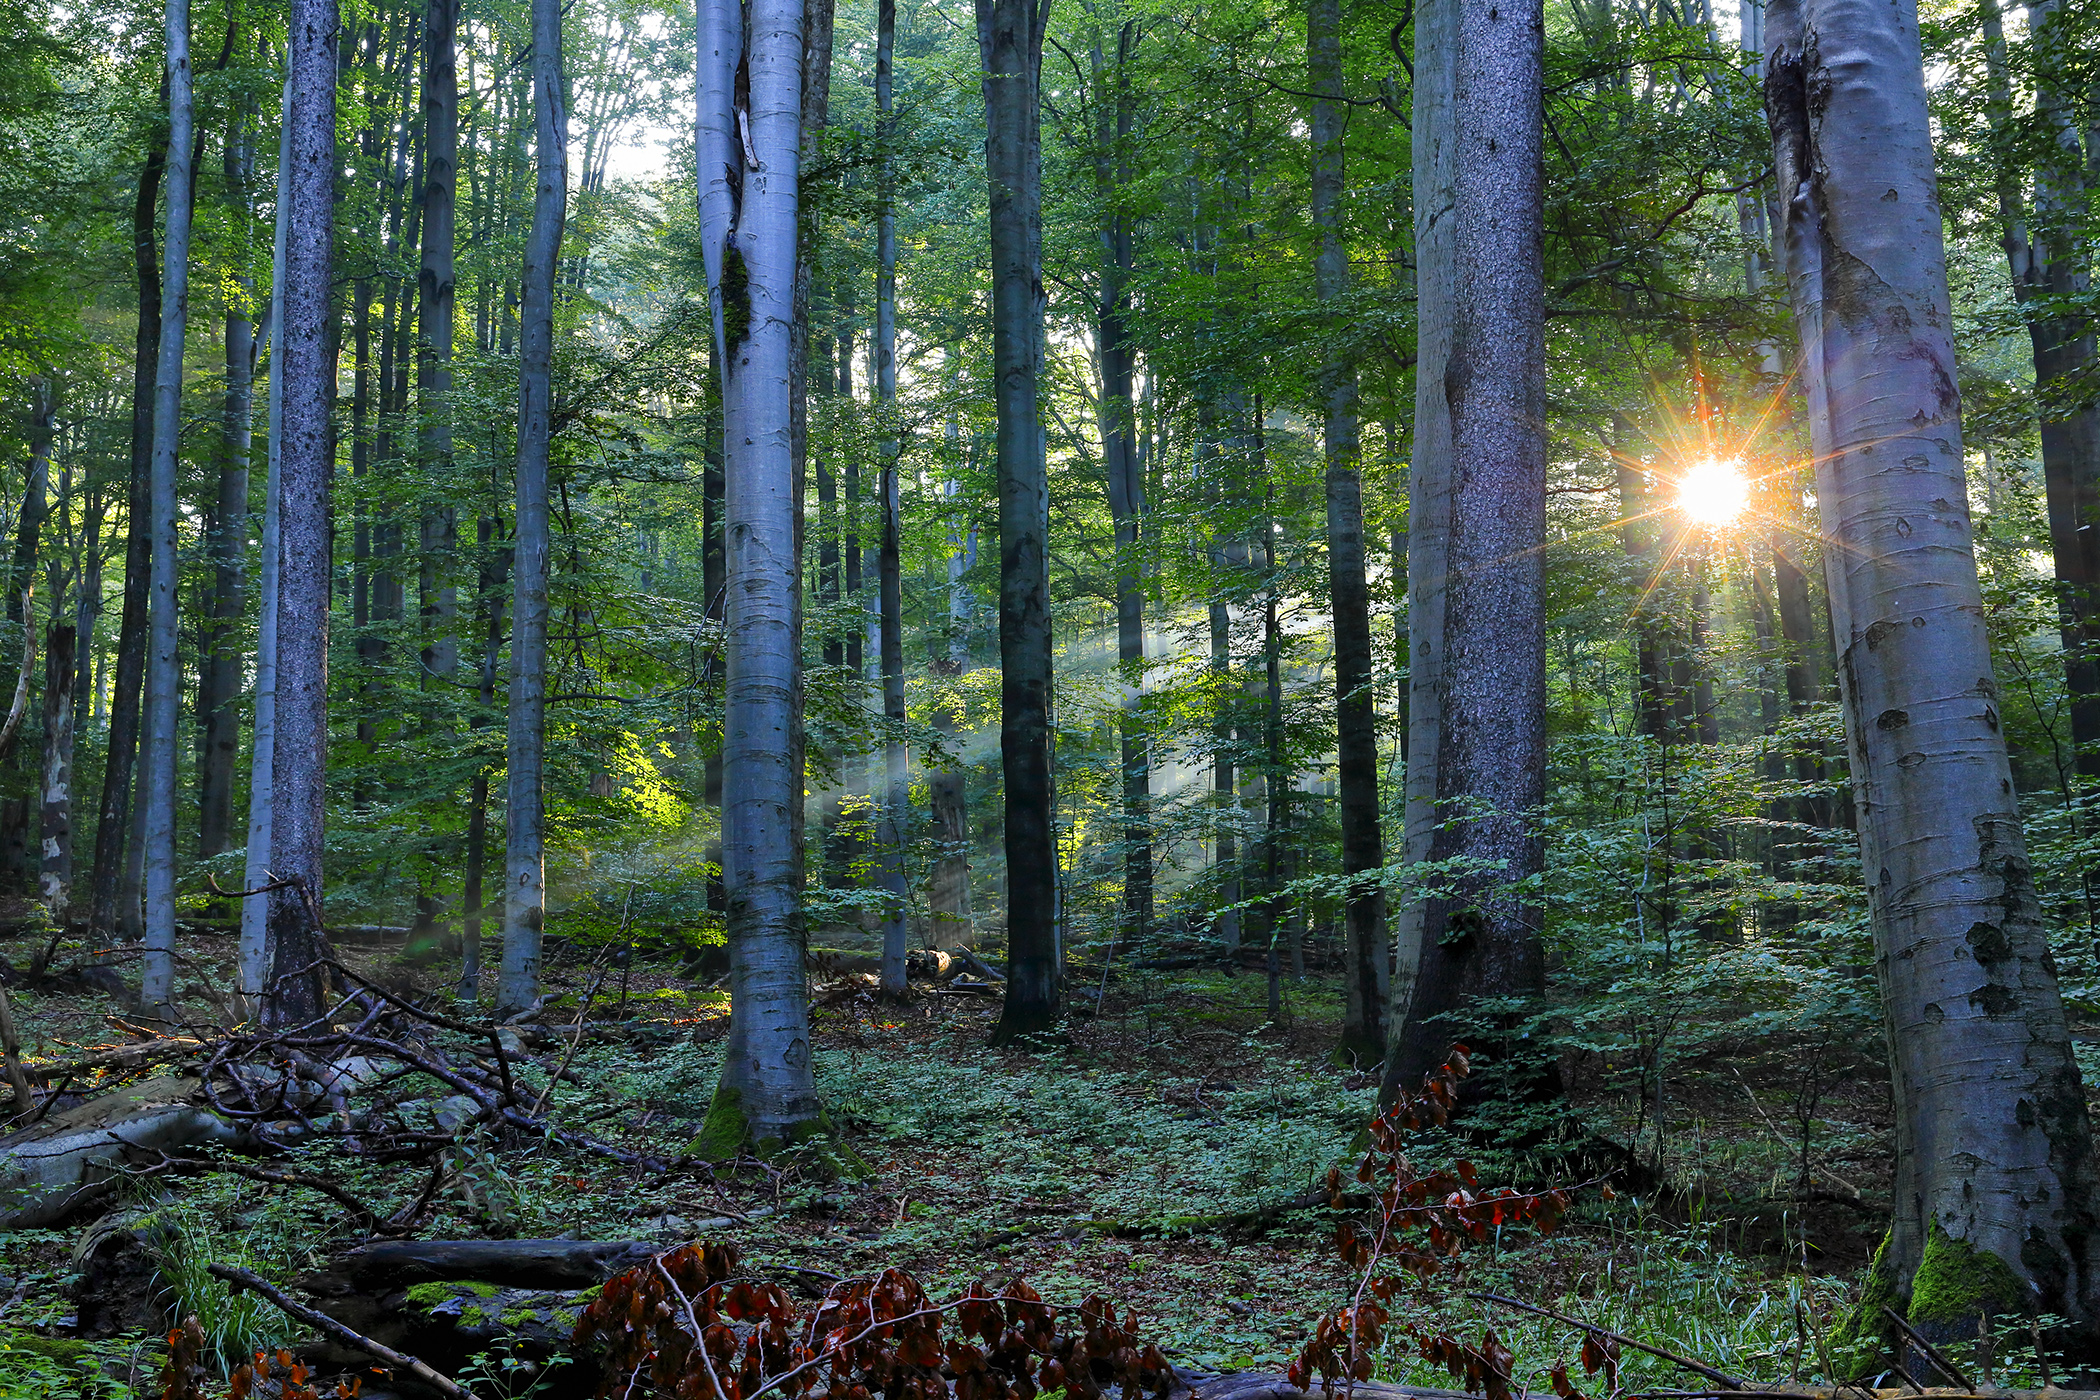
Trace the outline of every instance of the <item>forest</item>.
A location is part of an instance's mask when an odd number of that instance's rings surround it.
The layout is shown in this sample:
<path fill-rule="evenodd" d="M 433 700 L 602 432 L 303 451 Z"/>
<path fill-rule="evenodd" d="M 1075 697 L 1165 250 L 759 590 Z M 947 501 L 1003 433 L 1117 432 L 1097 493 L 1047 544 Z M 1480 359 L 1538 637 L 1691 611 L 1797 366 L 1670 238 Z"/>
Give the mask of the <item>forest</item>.
<path fill-rule="evenodd" d="M 2100 6 L 2081 0 L 234 0 L 10 0 L 0 29 L 0 1395 L 98 1400 L 1523 1400 L 2100 1398 L 2100 328 Z"/>

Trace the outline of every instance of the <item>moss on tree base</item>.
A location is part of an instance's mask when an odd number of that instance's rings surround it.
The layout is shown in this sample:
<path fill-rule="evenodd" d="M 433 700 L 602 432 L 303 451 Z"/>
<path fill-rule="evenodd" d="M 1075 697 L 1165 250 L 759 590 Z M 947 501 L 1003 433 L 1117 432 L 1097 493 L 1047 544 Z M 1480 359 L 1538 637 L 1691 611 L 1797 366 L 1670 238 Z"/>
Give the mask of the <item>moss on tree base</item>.
<path fill-rule="evenodd" d="M 1892 1352 L 1894 1338 L 1883 1309 L 1891 1309 L 1932 1341 L 1974 1336 L 1980 1315 L 2025 1314 L 2027 1290 L 2010 1266 L 1996 1255 L 1950 1235 L 1934 1221 L 1905 1302 L 1889 1254 L 1890 1238 L 1885 1235 L 1873 1258 L 1859 1302 L 1832 1333 L 1833 1362 L 1863 1370 L 1880 1365 Z"/>
<path fill-rule="evenodd" d="M 1975 1325 L 1979 1314 L 1986 1311 L 1994 1315 L 2027 1311 L 2024 1305 L 2028 1290 L 2011 1267 L 1998 1256 L 1950 1236 L 1934 1222 L 1918 1268 L 1912 1280 L 1907 1321 L 1919 1328 Z"/>
<path fill-rule="evenodd" d="M 871 1174 L 868 1164 L 838 1133 L 826 1113 L 792 1127 L 783 1137 L 756 1138 L 741 1103 L 740 1090 L 719 1084 L 700 1130 L 687 1147 L 686 1156 L 713 1163 L 728 1160 L 747 1150 L 762 1160 L 791 1163 L 824 1180 L 861 1180 Z"/>

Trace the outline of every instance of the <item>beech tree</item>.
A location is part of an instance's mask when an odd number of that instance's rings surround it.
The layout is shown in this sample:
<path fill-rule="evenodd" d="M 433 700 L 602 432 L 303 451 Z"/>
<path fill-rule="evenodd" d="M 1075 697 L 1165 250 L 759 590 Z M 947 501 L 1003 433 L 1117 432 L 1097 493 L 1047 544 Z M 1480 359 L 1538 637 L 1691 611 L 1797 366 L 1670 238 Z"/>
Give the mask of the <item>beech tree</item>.
<path fill-rule="evenodd" d="M 976 0 L 978 39 L 983 61 L 992 281 L 992 333 L 1000 544 L 1001 736 L 1009 966 L 996 1044 L 1053 1029 L 1061 1013 L 1062 971 L 1049 715 L 1052 687 L 1046 448 L 1038 399 L 1044 318 L 1041 254 L 1040 74 L 1049 0 Z"/>
<path fill-rule="evenodd" d="M 1385 1041 L 1385 1001 L 1390 994 L 1384 893 L 1374 876 L 1385 864 L 1381 827 L 1371 639 L 1363 521 L 1358 384 L 1355 367 L 1338 355 L 1319 371 L 1324 412 L 1325 496 L 1337 698 L 1337 768 L 1344 876 L 1352 881 L 1344 905 L 1346 1014 L 1342 1049 L 1369 1062 L 1381 1057 Z M 1315 94 L 1311 112 L 1311 211 L 1318 242 L 1314 263 L 1317 295 L 1326 303 L 1341 299 L 1348 283 L 1348 257 L 1340 229 L 1345 160 L 1339 0 L 1312 0 L 1308 8 L 1308 75 Z"/>
<path fill-rule="evenodd" d="M 1896 1127 L 1893 1222 L 1874 1267 L 1857 1331 L 1880 1332 L 1876 1303 L 1888 1301 L 1930 1340 L 1974 1336 L 1980 1311 L 2058 1314 L 2074 1327 L 2073 1351 L 2090 1359 L 2100 1317 L 2100 1234 L 2091 1130 L 2014 793 L 1972 542 L 1948 285 L 1915 5 L 1853 0 L 1777 0 L 1767 8 L 1765 98 L 1773 145 L 1781 246 L 1800 343 L 1855 806 L 1888 1035 Z"/>
<path fill-rule="evenodd" d="M 797 250 L 804 33 L 800 0 L 757 0 L 746 14 L 734 0 L 703 0 L 699 20 L 697 143 L 701 223 L 723 401 L 726 694 L 723 725 L 722 867 L 727 906 L 732 1022 L 722 1077 L 701 1143 L 711 1155 L 733 1155 L 742 1144 L 798 1142 L 821 1120 L 812 1074 L 794 810 L 802 782 L 793 735 L 798 684 L 796 473 L 790 426 L 790 363 Z"/>
<path fill-rule="evenodd" d="M 897 22 L 895 0 L 878 0 L 875 75 L 880 151 L 878 173 L 876 317 L 871 345 L 877 418 L 881 525 L 878 549 L 877 643 L 882 711 L 887 725 L 883 746 L 885 782 L 880 806 L 885 888 L 889 891 L 882 922 L 881 991 L 902 997 L 907 987 L 908 924 L 906 854 L 909 782 L 907 749 L 902 731 L 907 721 L 904 684 L 900 517 L 896 305 L 897 251 L 895 206 L 893 69 Z"/>
<path fill-rule="evenodd" d="M 174 990 L 176 769 L 181 676 L 177 655 L 177 478 L 194 185 L 194 117 L 187 0 L 169 0 L 164 14 L 169 121 L 168 194 L 149 491 L 151 544 L 150 652 L 146 676 L 144 768 L 145 926 L 147 955 L 142 964 L 141 999 L 157 1012 L 171 1004 Z"/>
<path fill-rule="evenodd" d="M 1091 69 L 1094 91 L 1094 191 L 1099 204 L 1100 284 L 1095 329 L 1101 388 L 1100 433 L 1108 501 L 1117 552 L 1115 579 L 1116 647 L 1124 694 L 1120 719 L 1121 799 L 1123 808 L 1124 888 L 1121 936 L 1139 946 L 1150 936 L 1154 909 L 1152 836 L 1149 819 L 1151 748 L 1142 713 L 1145 652 L 1145 628 L 1141 549 L 1144 481 L 1133 387 L 1135 350 L 1130 330 L 1130 283 L 1135 271 L 1134 221 L 1120 205 L 1129 182 L 1135 101 L 1129 85 L 1128 65 L 1141 34 L 1137 20 L 1117 25 L 1113 65 L 1107 59 L 1098 25 L 1092 36 Z"/>
<path fill-rule="evenodd" d="M 538 999 L 545 910 L 544 863 L 544 777 L 550 528 L 549 473 L 553 413 L 552 372 L 555 291 L 568 203 L 566 87 L 562 67 L 560 0 L 535 0 L 532 6 L 536 189 L 522 280 L 511 655 L 507 761 L 506 881 L 502 957 L 496 1001 L 498 1012 L 515 1015 Z"/>
<path fill-rule="evenodd" d="M 281 371 L 288 243 L 290 228 L 288 201 L 279 199 L 273 238 L 271 295 L 265 344 L 274 336 L 281 348 L 272 355 L 266 394 L 267 422 L 264 502 L 259 543 L 257 625 L 252 693 L 250 784 L 243 880 L 244 889 L 258 892 L 270 884 L 272 788 L 276 726 L 277 644 L 282 570 L 281 529 L 284 375 Z M 267 895 L 249 894 L 241 903 L 238 991 L 253 1006 L 262 1006 L 270 976 L 269 905 Z M 280 128 L 276 189 L 291 189 L 291 125 L 287 119 Z M 287 81 L 283 109 L 290 113 L 292 89 Z"/>

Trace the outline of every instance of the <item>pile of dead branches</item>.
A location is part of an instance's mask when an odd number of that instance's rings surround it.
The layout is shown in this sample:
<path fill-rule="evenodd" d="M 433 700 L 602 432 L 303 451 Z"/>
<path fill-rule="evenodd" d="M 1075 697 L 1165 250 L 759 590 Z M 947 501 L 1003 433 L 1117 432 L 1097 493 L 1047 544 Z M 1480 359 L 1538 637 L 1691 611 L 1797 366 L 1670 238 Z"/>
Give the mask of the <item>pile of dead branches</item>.
<path fill-rule="evenodd" d="M 486 1131 L 505 1147 L 542 1139 L 657 1175 L 677 1165 L 563 1125 L 548 1111 L 551 1096 L 583 1038 L 584 1017 L 551 1035 L 538 1027 L 462 1018 L 418 1003 L 371 981 L 329 957 L 291 975 L 326 974 L 336 989 L 332 1005 L 310 1022 L 278 1029 L 195 1027 L 93 1052 L 70 1065 L 27 1068 L 55 1086 L 23 1129 L 0 1141 L 0 1228 L 51 1223 L 90 1203 L 119 1171 L 158 1176 L 221 1170 L 268 1182 L 309 1187 L 342 1204 L 372 1235 L 412 1234 L 440 1194 L 454 1147 L 463 1135 Z M 398 1209 L 384 1211 L 356 1198 L 338 1181 L 276 1170 L 226 1155 L 268 1156 L 324 1141 L 363 1161 L 428 1172 L 420 1193 Z M 74 1078 L 112 1070 L 139 1070 L 157 1063 L 180 1069 L 52 1112 Z"/>

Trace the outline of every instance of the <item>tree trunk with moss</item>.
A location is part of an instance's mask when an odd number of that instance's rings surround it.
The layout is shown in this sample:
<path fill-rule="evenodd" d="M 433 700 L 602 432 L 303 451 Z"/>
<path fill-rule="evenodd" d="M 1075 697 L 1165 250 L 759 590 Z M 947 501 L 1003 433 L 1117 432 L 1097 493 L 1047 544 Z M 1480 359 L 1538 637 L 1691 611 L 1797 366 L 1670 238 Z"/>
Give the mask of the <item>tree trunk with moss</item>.
<path fill-rule="evenodd" d="M 806 1139 L 823 1123 L 811 1073 L 801 883 L 793 810 L 802 776 L 793 735 L 797 685 L 797 556 L 795 461 L 790 429 L 790 346 L 796 273 L 803 44 L 801 5 L 794 0 L 756 0 L 747 11 L 730 0 L 703 0 L 699 15 L 697 143 L 702 241 L 721 354 L 725 436 L 725 621 L 727 668 L 723 752 L 723 863 L 731 968 L 732 1028 L 716 1100 L 693 1151 L 708 1158 L 730 1155 L 746 1143 L 776 1147 Z"/>
<path fill-rule="evenodd" d="M 1932 1341 L 1975 1335 L 1980 1312 L 2055 1313 L 2072 1324 L 2052 1345 L 2089 1358 L 2100 1352 L 2100 1220 L 2096 1220 L 2091 1134 L 2012 786 L 1971 539 L 1942 232 L 1914 0 L 1778 0 L 1768 11 L 1767 111 L 1773 138 L 1784 246 L 1811 424 L 1826 568 L 1897 1110 L 1894 1217 L 1863 1306 L 1841 1339 L 1880 1331 L 1885 1302 Z"/>

